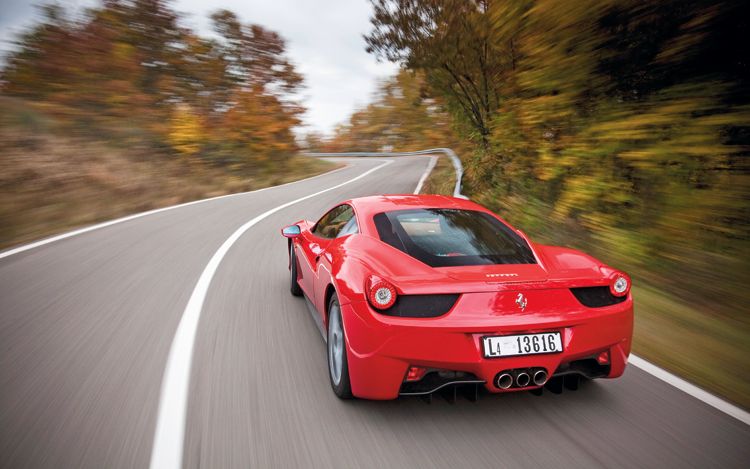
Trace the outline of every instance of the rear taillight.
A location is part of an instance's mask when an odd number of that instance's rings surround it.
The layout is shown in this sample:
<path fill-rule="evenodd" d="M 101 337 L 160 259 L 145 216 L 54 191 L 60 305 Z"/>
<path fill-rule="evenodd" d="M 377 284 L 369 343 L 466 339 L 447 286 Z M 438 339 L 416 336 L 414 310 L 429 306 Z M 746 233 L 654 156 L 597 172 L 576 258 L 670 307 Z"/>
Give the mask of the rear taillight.
<path fill-rule="evenodd" d="M 621 273 L 617 273 L 612 276 L 610 286 L 610 292 L 615 296 L 619 297 L 623 297 L 627 295 L 630 289 L 631 283 L 630 278 L 625 274 Z"/>
<path fill-rule="evenodd" d="M 396 302 L 397 294 L 395 287 L 387 281 L 374 277 L 372 277 L 369 282 L 367 296 L 370 303 L 375 309 L 384 310 L 390 308 Z"/>

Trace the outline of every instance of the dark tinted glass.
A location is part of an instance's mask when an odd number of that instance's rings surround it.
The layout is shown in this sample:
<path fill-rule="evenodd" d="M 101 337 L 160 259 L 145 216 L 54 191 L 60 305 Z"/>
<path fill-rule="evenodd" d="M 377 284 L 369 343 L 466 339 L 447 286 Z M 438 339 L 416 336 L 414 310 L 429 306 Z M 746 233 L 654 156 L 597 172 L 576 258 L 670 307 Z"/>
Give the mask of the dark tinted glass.
<path fill-rule="evenodd" d="M 493 217 L 483 212 L 449 209 L 419 209 L 387 212 L 375 215 L 374 220 L 381 240 L 419 260 L 433 267 L 497 264 L 530 264 L 537 263 L 527 243 L 516 233 Z"/>
<path fill-rule="evenodd" d="M 350 205 L 343 204 L 332 209 L 328 212 L 317 222 L 312 231 L 317 236 L 325 238 L 335 238 L 338 234 L 354 216 L 353 210 Z"/>

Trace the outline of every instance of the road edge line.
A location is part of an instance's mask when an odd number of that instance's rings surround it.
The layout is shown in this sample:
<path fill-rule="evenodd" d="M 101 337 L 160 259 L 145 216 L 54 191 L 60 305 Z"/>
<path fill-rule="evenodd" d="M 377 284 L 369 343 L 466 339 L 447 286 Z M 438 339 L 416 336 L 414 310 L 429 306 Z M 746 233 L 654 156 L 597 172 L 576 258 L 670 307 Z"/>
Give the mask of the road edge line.
<path fill-rule="evenodd" d="M 213 278 L 224 257 L 237 240 L 254 225 L 271 215 L 290 206 L 344 186 L 363 178 L 394 162 L 386 159 L 384 163 L 370 169 L 359 175 L 344 182 L 277 206 L 256 216 L 234 231 L 219 247 L 205 266 L 193 290 L 184 310 L 172 341 L 161 385 L 156 426 L 151 454 L 150 469 L 179 469 L 182 465 L 187 404 L 193 353 L 197 329 L 204 301 Z"/>
<path fill-rule="evenodd" d="M 427 167 L 420 178 L 416 187 L 413 193 L 416 195 L 420 193 L 422 189 L 424 184 L 434 168 L 437 162 L 438 156 L 431 156 L 430 162 L 429 162 Z"/>
<path fill-rule="evenodd" d="M 133 214 L 77 229 L 11 248 L 0 252 L 0 259 L 8 257 L 48 244 L 79 235 L 121 223 L 170 210 L 231 197 L 245 195 L 282 187 L 306 181 L 341 171 L 351 166 L 350 164 L 327 172 L 278 185 L 270 186 L 250 191 L 228 194 L 202 199 L 150 210 Z"/>
<path fill-rule="evenodd" d="M 738 420 L 747 425 L 750 425 L 750 413 L 731 403 L 665 370 L 638 356 L 631 354 L 628 361 L 632 365 L 638 368 L 712 407 Z"/>

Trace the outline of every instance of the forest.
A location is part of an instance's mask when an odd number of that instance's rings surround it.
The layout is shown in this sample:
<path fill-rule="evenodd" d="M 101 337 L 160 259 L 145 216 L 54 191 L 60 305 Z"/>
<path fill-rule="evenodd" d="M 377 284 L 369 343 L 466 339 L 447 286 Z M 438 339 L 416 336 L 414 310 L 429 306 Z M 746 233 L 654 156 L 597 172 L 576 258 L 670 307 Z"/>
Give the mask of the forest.
<path fill-rule="evenodd" d="M 242 24 L 235 14 L 226 10 L 215 11 L 210 18 L 218 38 L 203 38 L 181 24 L 179 14 L 162 0 L 136 0 L 132 1 L 107 1 L 76 16 L 55 4 L 44 5 L 44 18 L 17 40 L 17 50 L 9 56 L 0 76 L 1 94 L 40 103 L 46 112 L 65 119 L 72 132 L 87 133 L 93 128 L 112 139 L 148 144 L 151 148 L 230 167 L 282 165 L 298 149 L 292 132 L 303 110 L 298 101 L 297 95 L 303 79 L 286 57 L 284 40 L 277 33 L 255 24 Z"/>
<path fill-rule="evenodd" d="M 450 145 L 462 156 L 466 170 L 464 192 L 528 232 L 535 241 L 581 248 L 633 274 L 637 287 L 636 350 L 709 386 L 739 358 L 747 367 L 750 297 L 747 286 L 750 282 L 750 167 L 747 160 L 750 141 L 750 59 L 748 55 L 750 4 L 741 1 L 669 0 L 650 2 L 631 0 L 584 0 L 566 3 L 553 0 L 373 0 L 372 28 L 365 38 L 372 55 L 401 64 L 401 74 L 383 85 L 374 99 L 337 130 L 329 146 L 405 149 Z M 706 348 L 702 357 L 694 351 L 696 341 Z M 726 395 L 743 396 L 731 390 L 720 389 Z M 738 385 L 747 389 L 750 383 L 746 378 Z"/>

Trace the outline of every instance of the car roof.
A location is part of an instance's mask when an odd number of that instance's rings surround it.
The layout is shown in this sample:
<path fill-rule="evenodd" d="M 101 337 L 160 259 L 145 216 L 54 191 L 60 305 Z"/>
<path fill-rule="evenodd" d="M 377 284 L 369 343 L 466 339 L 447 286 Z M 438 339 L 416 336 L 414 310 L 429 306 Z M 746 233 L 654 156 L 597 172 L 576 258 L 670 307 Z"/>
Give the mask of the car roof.
<path fill-rule="evenodd" d="M 392 195 L 381 195 L 356 198 L 350 200 L 346 202 L 352 205 L 355 209 L 360 217 L 370 218 L 376 214 L 389 211 L 400 210 L 426 208 L 446 208 L 487 211 L 487 209 L 475 203 L 465 199 L 439 195 L 390 194 Z"/>

